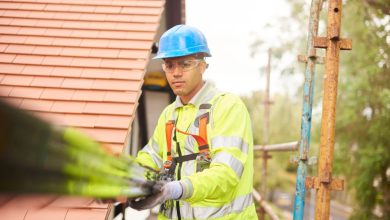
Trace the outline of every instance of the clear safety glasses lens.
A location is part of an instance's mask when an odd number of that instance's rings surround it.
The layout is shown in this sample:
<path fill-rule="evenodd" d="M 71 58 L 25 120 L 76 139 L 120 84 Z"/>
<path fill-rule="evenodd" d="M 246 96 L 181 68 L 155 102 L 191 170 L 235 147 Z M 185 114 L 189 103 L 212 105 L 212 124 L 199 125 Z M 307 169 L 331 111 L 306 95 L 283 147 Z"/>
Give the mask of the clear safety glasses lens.
<path fill-rule="evenodd" d="M 202 60 L 182 60 L 184 61 L 172 62 L 164 62 L 162 65 L 162 67 L 164 71 L 169 73 L 174 72 L 177 66 L 181 71 L 188 71 L 193 69 L 198 66 L 201 61 Z"/>

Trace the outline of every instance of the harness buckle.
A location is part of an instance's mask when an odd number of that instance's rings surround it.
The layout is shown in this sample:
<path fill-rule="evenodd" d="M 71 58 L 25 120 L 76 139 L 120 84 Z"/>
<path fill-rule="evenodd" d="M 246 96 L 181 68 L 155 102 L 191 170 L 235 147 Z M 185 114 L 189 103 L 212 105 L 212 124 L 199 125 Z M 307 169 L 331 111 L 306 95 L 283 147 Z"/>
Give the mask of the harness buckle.
<path fill-rule="evenodd" d="M 197 155 L 196 160 L 197 167 L 196 172 L 202 172 L 204 170 L 209 168 L 211 161 L 208 150 L 207 152 L 202 152 Z"/>

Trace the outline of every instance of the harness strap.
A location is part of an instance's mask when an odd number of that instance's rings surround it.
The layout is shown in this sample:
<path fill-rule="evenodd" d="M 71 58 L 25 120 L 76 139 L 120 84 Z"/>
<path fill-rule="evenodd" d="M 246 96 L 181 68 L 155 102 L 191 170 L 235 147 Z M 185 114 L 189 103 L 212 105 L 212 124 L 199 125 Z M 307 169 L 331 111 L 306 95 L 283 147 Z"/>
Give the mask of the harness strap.
<path fill-rule="evenodd" d="M 195 153 L 191 154 L 182 156 L 176 157 L 173 158 L 174 163 L 181 163 L 186 161 L 195 160 L 196 158 L 199 154 L 200 153 Z"/>
<path fill-rule="evenodd" d="M 167 146 L 167 161 L 164 162 L 164 168 L 168 169 L 171 167 L 173 159 L 172 158 L 171 150 L 172 148 L 172 132 L 174 128 L 174 121 L 171 120 L 166 123 L 166 125 L 165 130 Z"/>

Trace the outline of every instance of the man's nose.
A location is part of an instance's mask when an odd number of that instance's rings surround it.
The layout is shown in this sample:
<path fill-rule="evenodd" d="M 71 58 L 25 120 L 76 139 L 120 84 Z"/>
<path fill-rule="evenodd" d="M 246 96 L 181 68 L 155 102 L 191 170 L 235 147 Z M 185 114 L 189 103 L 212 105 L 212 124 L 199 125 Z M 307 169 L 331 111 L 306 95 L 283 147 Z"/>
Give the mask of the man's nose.
<path fill-rule="evenodd" d="M 177 77 L 182 76 L 182 72 L 183 72 L 179 65 L 175 65 L 173 71 L 173 76 Z"/>

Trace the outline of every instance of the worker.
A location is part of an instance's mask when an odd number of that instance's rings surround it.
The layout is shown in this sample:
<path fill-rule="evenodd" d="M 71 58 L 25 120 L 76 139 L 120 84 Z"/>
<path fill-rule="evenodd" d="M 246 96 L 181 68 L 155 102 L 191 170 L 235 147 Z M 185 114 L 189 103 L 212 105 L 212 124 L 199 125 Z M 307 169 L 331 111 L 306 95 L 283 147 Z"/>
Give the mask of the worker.
<path fill-rule="evenodd" d="M 146 146 L 139 152 L 136 159 L 141 165 L 160 170 L 165 181 L 160 181 L 153 194 L 140 200 L 129 201 L 130 206 L 138 210 L 149 209 L 161 204 L 158 219 L 257 219 L 251 192 L 253 183 L 253 139 L 249 114 L 243 102 L 235 95 L 218 91 L 212 84 L 203 80 L 203 75 L 208 66 L 204 57 L 211 56 L 205 36 L 196 28 L 185 25 L 177 25 L 166 31 L 160 39 L 158 52 L 154 59 L 162 59 L 162 66 L 168 82 L 177 99 L 165 108 L 160 116 L 153 135 Z"/>

